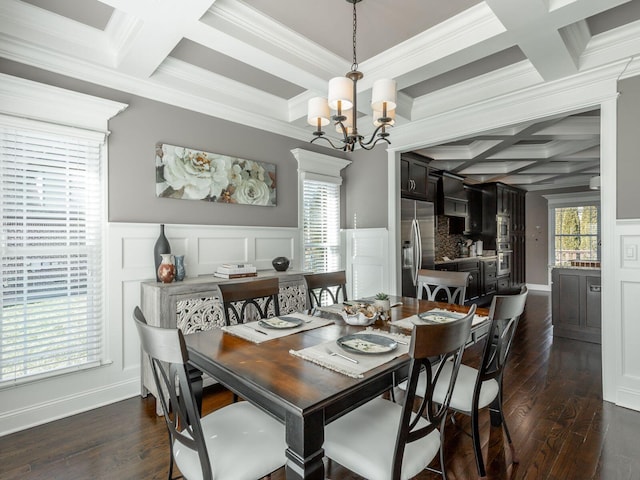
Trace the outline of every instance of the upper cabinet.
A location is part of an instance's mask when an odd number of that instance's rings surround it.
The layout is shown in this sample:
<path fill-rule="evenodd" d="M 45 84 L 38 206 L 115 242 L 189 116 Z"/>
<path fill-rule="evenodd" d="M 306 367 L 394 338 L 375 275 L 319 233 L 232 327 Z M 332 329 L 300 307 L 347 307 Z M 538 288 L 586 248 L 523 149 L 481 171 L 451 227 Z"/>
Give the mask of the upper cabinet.
<path fill-rule="evenodd" d="M 401 183 L 401 194 L 403 197 L 434 202 L 435 198 L 435 191 L 432 187 L 433 183 L 429 181 L 429 167 L 428 163 L 430 159 L 407 153 L 402 155 L 400 161 Z"/>
<path fill-rule="evenodd" d="M 437 208 L 438 214 L 454 217 L 460 217 L 467 218 L 469 211 L 469 207 L 467 193 L 464 186 L 463 178 L 443 171 L 439 181 Z"/>
<path fill-rule="evenodd" d="M 482 208 L 483 198 L 482 200 L 483 193 L 480 187 L 468 186 L 466 187 L 468 202 L 468 215 L 466 219 L 465 230 L 463 233 L 466 235 L 478 235 L 482 234 Z"/>

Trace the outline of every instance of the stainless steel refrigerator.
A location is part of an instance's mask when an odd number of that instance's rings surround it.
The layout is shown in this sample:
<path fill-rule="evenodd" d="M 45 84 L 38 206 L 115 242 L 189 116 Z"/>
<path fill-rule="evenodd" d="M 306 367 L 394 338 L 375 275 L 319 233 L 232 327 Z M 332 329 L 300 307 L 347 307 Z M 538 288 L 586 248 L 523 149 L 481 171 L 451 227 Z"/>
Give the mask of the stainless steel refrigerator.
<path fill-rule="evenodd" d="M 435 229 L 434 204 L 430 202 L 401 198 L 401 219 L 400 223 L 401 239 L 402 296 L 416 297 L 417 291 L 417 277 L 419 269 L 433 269 L 435 258 Z"/>

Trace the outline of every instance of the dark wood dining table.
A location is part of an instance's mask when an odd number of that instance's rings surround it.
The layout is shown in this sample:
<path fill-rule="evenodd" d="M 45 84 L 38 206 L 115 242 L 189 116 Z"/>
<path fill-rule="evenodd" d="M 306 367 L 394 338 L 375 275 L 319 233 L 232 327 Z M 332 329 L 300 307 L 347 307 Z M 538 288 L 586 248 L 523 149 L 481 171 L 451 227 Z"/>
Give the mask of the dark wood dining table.
<path fill-rule="evenodd" d="M 191 366 L 206 373 L 241 397 L 274 416 L 285 424 L 287 449 L 286 478 L 325 480 L 323 457 L 324 426 L 344 414 L 389 390 L 393 386 L 395 374 L 408 366 L 409 356 L 404 354 L 364 374 L 364 378 L 353 378 L 315 364 L 293 355 L 289 352 L 337 339 L 344 335 L 361 331 L 363 327 L 350 326 L 340 321 L 333 324 L 256 344 L 217 329 L 185 335 Z M 469 308 L 405 297 L 391 297 L 391 303 L 403 302 L 391 309 L 391 320 L 396 321 L 436 307 L 465 312 Z M 372 327 L 396 331 L 387 322 L 377 321 Z M 478 308 L 477 315 L 488 315 L 488 310 Z M 398 333 L 411 334 L 407 329 Z"/>

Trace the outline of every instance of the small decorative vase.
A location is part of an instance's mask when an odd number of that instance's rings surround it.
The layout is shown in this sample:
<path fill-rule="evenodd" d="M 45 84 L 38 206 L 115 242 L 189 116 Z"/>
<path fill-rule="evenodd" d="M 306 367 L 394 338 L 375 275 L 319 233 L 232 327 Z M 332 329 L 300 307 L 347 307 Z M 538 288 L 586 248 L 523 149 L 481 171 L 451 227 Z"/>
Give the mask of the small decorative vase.
<path fill-rule="evenodd" d="M 174 280 L 176 272 L 175 266 L 172 262 L 173 255 L 169 254 L 161 254 L 162 260 L 158 268 L 157 275 L 161 282 L 166 283 L 170 283 Z"/>
<path fill-rule="evenodd" d="M 389 320 L 390 318 L 390 300 L 388 299 L 375 299 L 374 304 L 377 308 L 380 314 L 381 318 L 385 320 Z"/>
<path fill-rule="evenodd" d="M 290 264 L 290 260 L 285 257 L 277 257 L 273 259 L 272 264 L 275 270 L 278 271 L 283 272 L 287 270 Z"/>
<path fill-rule="evenodd" d="M 154 257 L 156 277 L 157 281 L 162 281 L 158 274 L 158 270 L 160 265 L 162 261 L 161 255 L 171 253 L 171 248 L 168 240 L 165 235 L 164 230 L 165 225 L 161 223 L 160 228 L 160 234 L 154 246 Z"/>
<path fill-rule="evenodd" d="M 175 276 L 175 281 L 180 281 L 184 280 L 186 274 L 185 270 L 184 261 L 184 255 L 175 255 L 174 258 L 176 271 Z"/>

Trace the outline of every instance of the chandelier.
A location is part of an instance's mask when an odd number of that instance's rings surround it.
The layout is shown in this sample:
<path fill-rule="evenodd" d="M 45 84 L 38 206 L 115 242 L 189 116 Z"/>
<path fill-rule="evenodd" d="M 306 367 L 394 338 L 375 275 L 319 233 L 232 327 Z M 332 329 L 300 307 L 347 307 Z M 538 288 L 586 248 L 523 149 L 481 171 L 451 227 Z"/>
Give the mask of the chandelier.
<path fill-rule="evenodd" d="M 312 143 L 319 139 L 326 140 L 335 150 L 352 151 L 357 145 L 366 150 L 371 150 L 378 142 L 383 141 L 390 144 L 389 135 L 386 129 L 394 124 L 396 103 L 396 81 L 388 79 L 380 79 L 373 83 L 371 107 L 373 112 L 373 124 L 376 128 L 368 140 L 358 132 L 357 121 L 358 112 L 357 105 L 357 82 L 363 78 L 363 73 L 358 70 L 358 64 L 356 54 L 356 43 L 357 21 L 356 4 L 362 0 L 345 0 L 353 5 L 353 62 L 350 71 L 343 77 L 335 77 L 330 80 L 328 86 L 328 98 L 318 97 L 311 98 L 308 103 L 308 111 L 307 122 L 311 125 L 316 127 Z M 343 134 L 342 144 L 336 145 L 321 129 L 329 123 L 333 121 L 337 132 Z M 330 110 L 335 111 L 334 115 L 330 116 Z"/>

